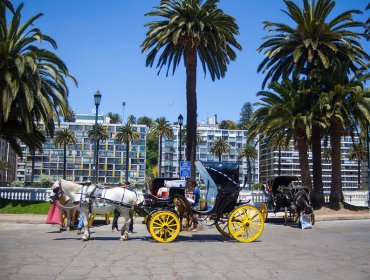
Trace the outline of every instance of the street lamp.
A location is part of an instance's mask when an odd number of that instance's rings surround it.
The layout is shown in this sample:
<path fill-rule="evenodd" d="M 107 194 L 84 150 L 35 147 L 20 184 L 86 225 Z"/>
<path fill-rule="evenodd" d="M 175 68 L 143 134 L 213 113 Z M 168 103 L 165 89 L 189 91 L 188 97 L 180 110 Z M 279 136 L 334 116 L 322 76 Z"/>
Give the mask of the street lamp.
<path fill-rule="evenodd" d="M 122 124 L 124 124 L 124 112 L 126 104 L 126 102 L 122 102 L 123 109 L 122 114 Z"/>
<path fill-rule="evenodd" d="M 178 116 L 179 132 L 179 171 L 180 169 L 180 163 L 182 159 L 181 156 L 181 138 L 182 134 L 181 131 L 182 133 L 181 129 L 183 124 L 183 117 L 181 114 Z"/>
<path fill-rule="evenodd" d="M 94 93 L 94 98 L 96 109 L 95 121 L 94 136 L 94 145 L 95 143 L 94 150 L 94 168 L 95 166 L 94 183 L 97 184 L 98 182 L 98 159 L 97 136 L 97 132 L 98 114 L 98 107 L 99 107 L 102 95 L 99 91 L 96 91 L 95 95 Z"/>

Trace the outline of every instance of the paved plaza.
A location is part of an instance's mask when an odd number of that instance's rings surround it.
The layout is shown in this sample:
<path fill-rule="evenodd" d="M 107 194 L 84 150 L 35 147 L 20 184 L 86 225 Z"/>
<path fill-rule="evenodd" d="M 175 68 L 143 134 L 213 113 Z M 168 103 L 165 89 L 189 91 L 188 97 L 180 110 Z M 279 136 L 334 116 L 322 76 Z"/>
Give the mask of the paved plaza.
<path fill-rule="evenodd" d="M 96 225 L 92 230 L 92 240 L 88 242 L 81 242 L 75 231 L 59 233 L 58 226 L 39 224 L 24 224 L 0 222 L 0 279 L 163 279 L 352 279 L 370 279 L 370 220 L 320 221 L 310 230 L 302 230 L 294 226 L 285 226 L 280 223 L 267 223 L 263 233 L 257 241 L 250 243 L 240 243 L 219 234 L 215 228 L 204 225 L 198 233 L 182 232 L 174 242 L 166 244 L 157 242 L 152 239 L 145 226 L 139 223 L 135 224 L 135 233 L 130 235 L 130 241 L 119 241 L 119 233 L 111 231 L 111 225 Z"/>

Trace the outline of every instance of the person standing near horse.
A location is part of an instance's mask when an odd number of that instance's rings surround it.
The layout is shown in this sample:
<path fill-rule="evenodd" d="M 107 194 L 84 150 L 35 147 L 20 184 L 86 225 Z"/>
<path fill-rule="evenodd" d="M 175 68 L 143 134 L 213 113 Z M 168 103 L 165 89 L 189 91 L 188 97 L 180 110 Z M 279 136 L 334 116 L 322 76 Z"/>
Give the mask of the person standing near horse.
<path fill-rule="evenodd" d="M 120 212 L 116 209 L 114 211 L 114 216 L 112 224 L 112 231 L 119 231 L 118 226 L 118 220 L 120 216 Z M 132 233 L 133 233 L 133 212 L 132 209 L 129 213 L 130 219 L 129 232 Z M 131 186 L 129 182 L 126 182 L 123 186 L 123 188 L 128 189 L 132 191 L 134 191 L 129 187 Z M 122 186 L 121 182 L 118 186 Z"/>

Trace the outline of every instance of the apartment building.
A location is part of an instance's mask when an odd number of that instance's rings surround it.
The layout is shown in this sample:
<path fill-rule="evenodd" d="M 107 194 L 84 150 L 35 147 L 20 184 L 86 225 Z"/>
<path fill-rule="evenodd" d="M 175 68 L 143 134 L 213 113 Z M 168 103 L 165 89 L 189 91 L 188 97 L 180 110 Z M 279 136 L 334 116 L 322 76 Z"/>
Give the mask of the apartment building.
<path fill-rule="evenodd" d="M 211 146 L 216 139 L 221 138 L 226 140 L 230 148 L 230 153 L 222 155 L 222 162 L 239 162 L 239 183 L 242 185 L 248 183 L 247 176 L 248 171 L 246 158 L 241 161 L 237 161 L 238 154 L 241 147 L 245 146 L 247 137 L 247 132 L 243 130 L 235 130 L 219 129 L 217 124 L 208 122 L 207 124 L 199 124 L 197 129 L 201 136 L 201 142 L 197 145 L 196 154 L 196 159 L 203 161 L 219 161 L 218 157 L 209 152 Z M 165 139 L 162 143 L 162 177 L 179 177 L 179 171 L 180 149 L 179 125 L 173 127 L 173 139 Z M 251 164 L 252 184 L 259 182 L 259 166 L 258 159 L 254 160 L 251 160 Z M 181 160 L 185 160 L 185 151 L 186 147 L 183 143 L 181 146 Z M 258 143 L 256 148 L 258 152 Z"/>
<path fill-rule="evenodd" d="M 342 137 L 341 145 L 342 161 L 342 180 L 343 190 L 354 190 L 358 189 L 358 162 L 355 160 L 348 160 L 348 152 L 350 148 L 353 145 L 351 137 L 347 136 Z M 276 175 L 278 175 L 279 159 L 279 151 L 272 147 L 268 147 L 266 144 L 266 139 L 262 139 L 260 143 L 260 178 L 261 182 L 266 182 L 269 177 Z M 294 147 L 292 142 L 289 148 L 281 150 L 281 175 L 295 175 L 300 176 L 300 168 L 298 151 Z M 331 183 L 331 159 L 322 157 L 322 168 L 323 186 L 325 191 L 330 191 Z M 309 151 L 309 162 L 311 174 L 312 176 L 312 153 Z M 322 151 L 324 154 L 324 146 L 322 142 Z"/>
<path fill-rule="evenodd" d="M 77 182 L 85 182 L 92 179 L 94 175 L 94 143 L 88 137 L 88 132 L 93 126 L 95 119 L 95 115 L 76 115 L 76 122 L 62 122 L 57 129 L 67 128 L 75 132 L 77 140 L 76 145 L 67 145 L 67 162 L 66 179 Z M 99 115 L 98 122 L 103 124 L 108 127 L 109 135 L 108 140 L 102 140 L 99 144 L 99 167 L 98 182 L 104 184 L 112 184 L 121 182 L 125 179 L 126 161 L 126 143 L 123 144 L 115 139 L 117 130 L 122 124 L 111 124 L 107 123 L 103 115 Z M 53 139 L 47 136 L 47 140 L 43 147 L 43 153 L 36 151 L 34 161 L 34 182 L 38 181 L 42 175 L 51 177 L 54 181 L 63 176 L 64 158 L 64 154 L 63 147 L 54 144 Z M 147 127 L 143 125 L 133 125 L 134 129 L 140 133 L 140 139 L 130 143 L 129 168 L 129 179 L 141 182 L 145 179 L 146 139 Z M 19 160 L 17 179 L 26 183 L 31 182 L 32 160 L 32 156 L 27 148 L 24 146 L 24 158 Z"/>
<path fill-rule="evenodd" d="M 0 158 L 3 162 L 7 162 L 9 165 L 7 169 L 5 170 L 0 170 L 0 182 L 3 183 L 10 183 L 16 180 L 16 172 L 17 156 L 15 152 L 11 147 L 9 143 L 4 139 L 0 137 Z"/>

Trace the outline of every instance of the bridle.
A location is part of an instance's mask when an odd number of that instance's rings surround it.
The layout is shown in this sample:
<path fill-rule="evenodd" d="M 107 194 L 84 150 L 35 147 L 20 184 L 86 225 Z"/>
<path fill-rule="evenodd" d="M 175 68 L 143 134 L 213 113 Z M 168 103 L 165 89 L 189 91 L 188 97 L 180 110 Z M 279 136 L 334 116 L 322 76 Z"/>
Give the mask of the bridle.
<path fill-rule="evenodd" d="M 56 187 L 52 190 L 54 194 L 50 196 L 50 198 L 54 203 L 61 198 L 64 193 L 64 192 L 61 186 L 61 181 L 59 178 L 58 183 L 59 183 L 57 187 Z"/>

